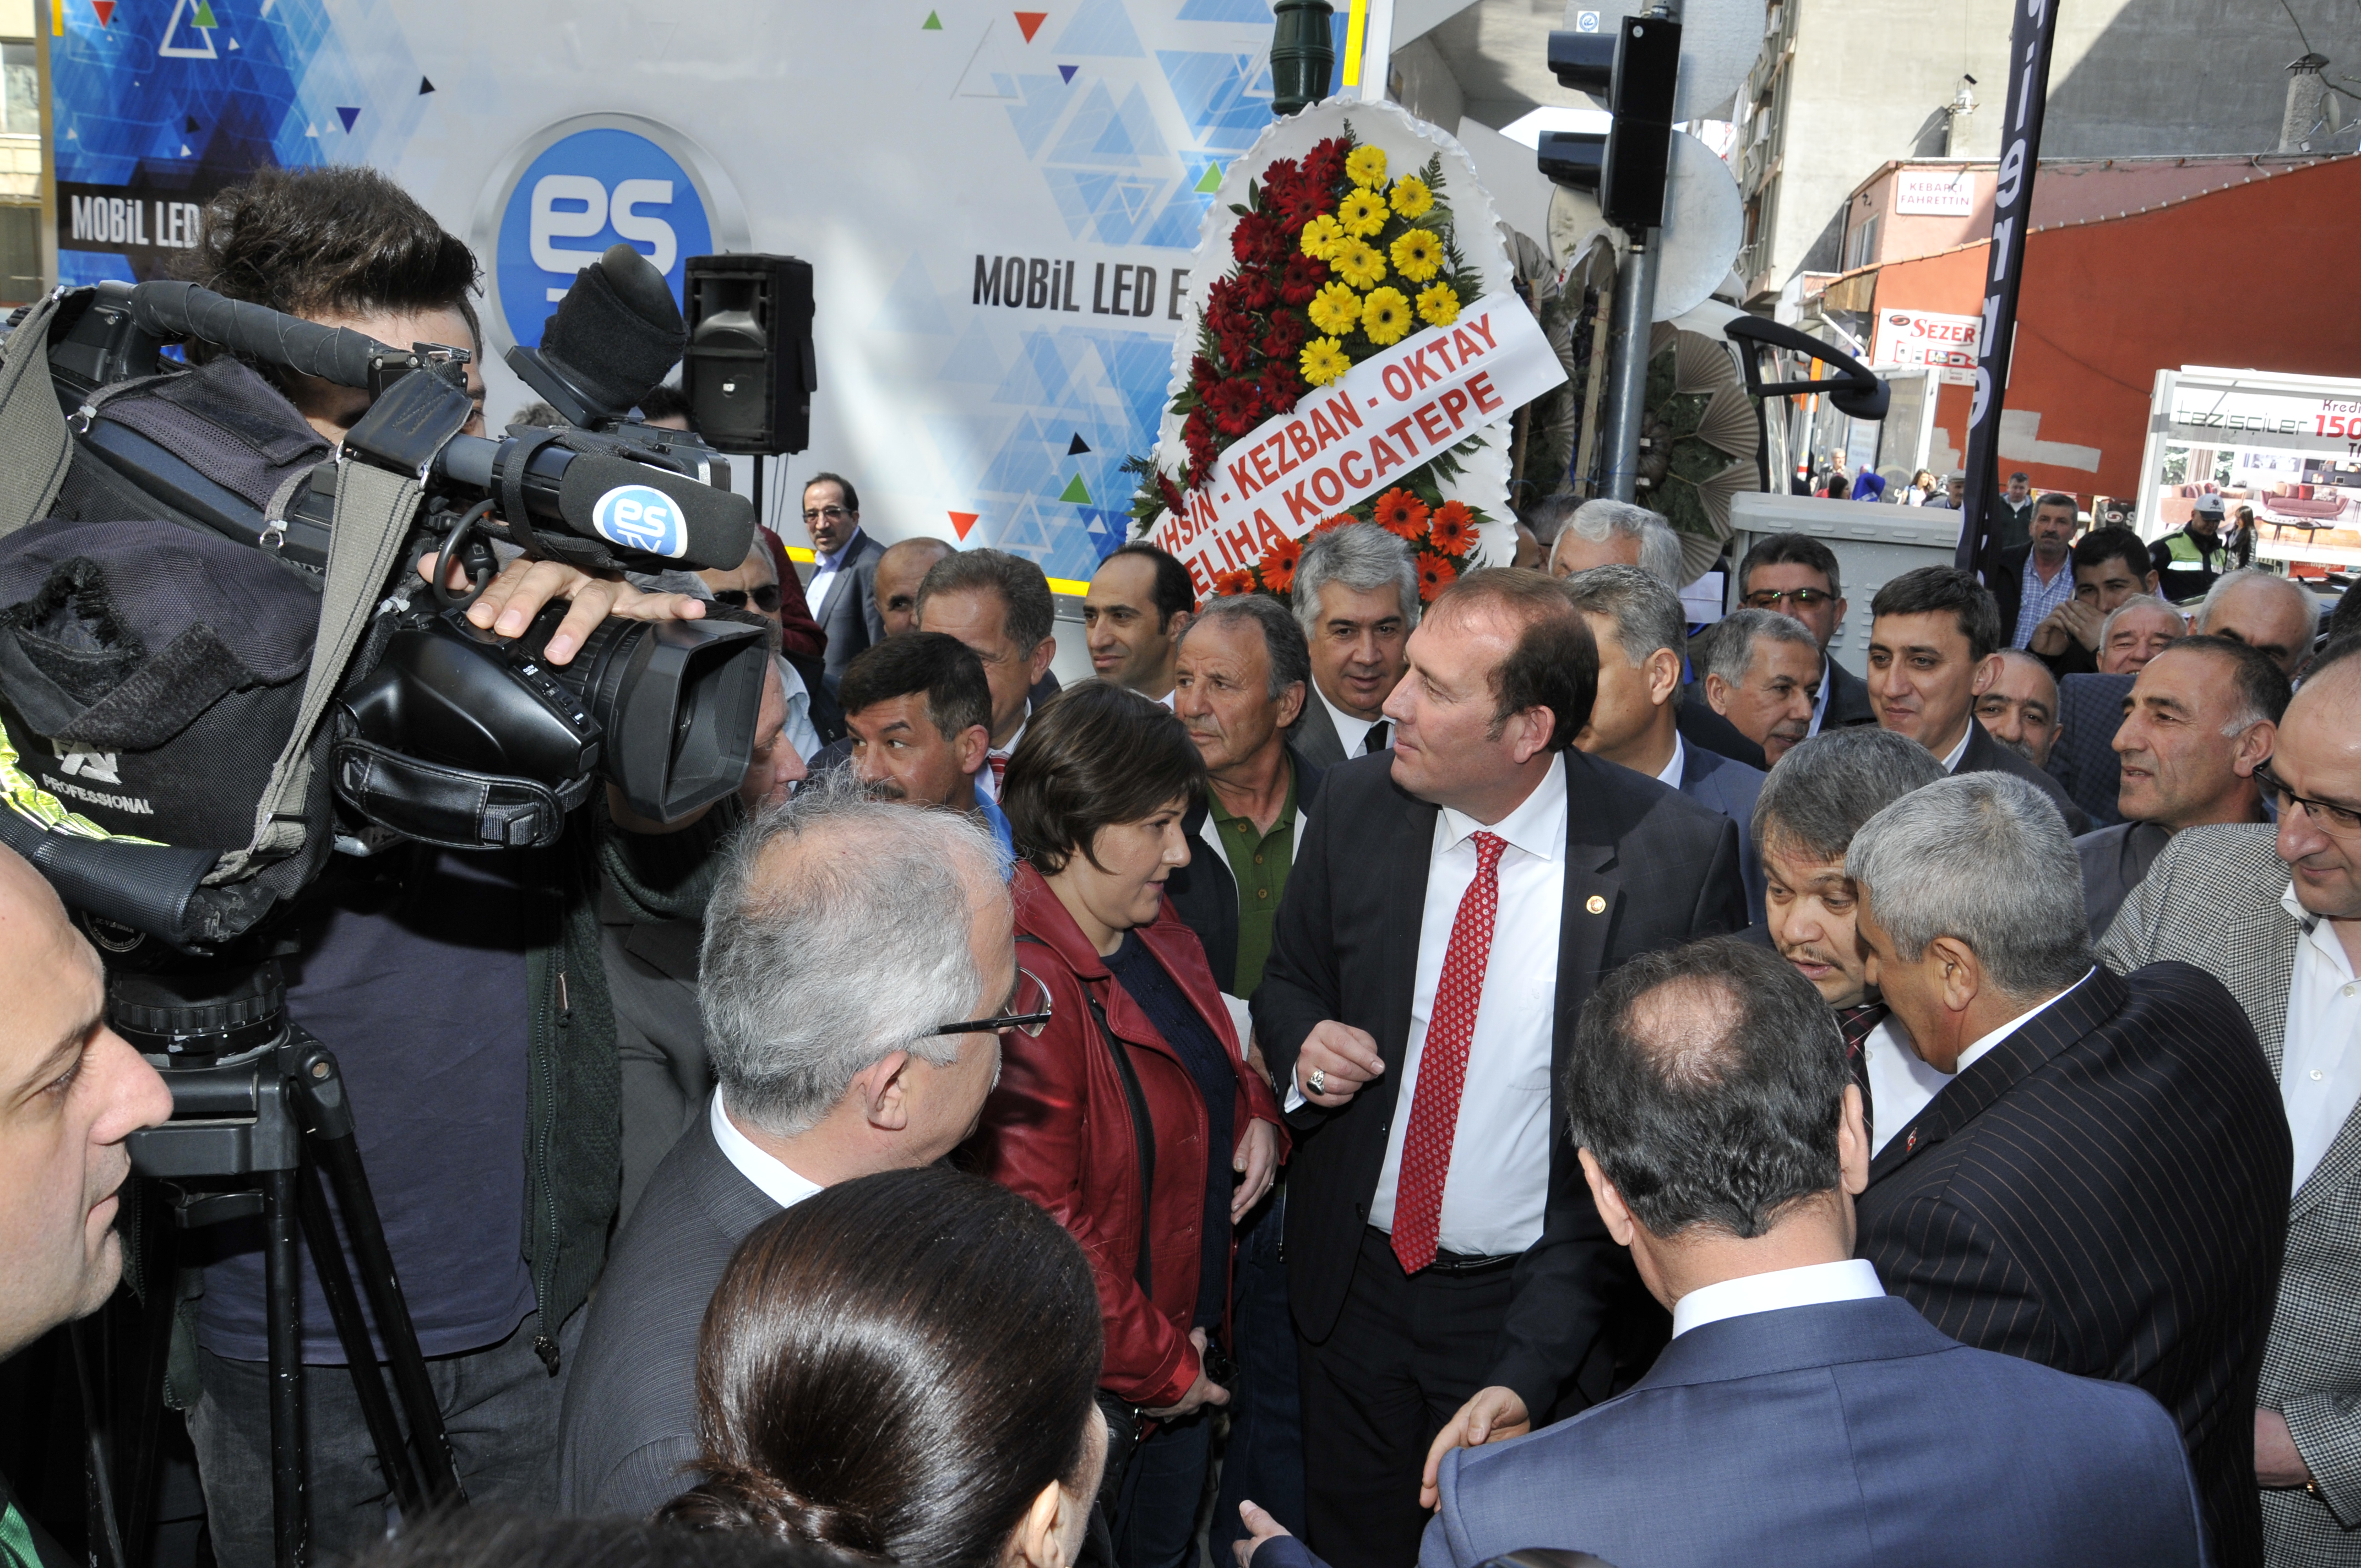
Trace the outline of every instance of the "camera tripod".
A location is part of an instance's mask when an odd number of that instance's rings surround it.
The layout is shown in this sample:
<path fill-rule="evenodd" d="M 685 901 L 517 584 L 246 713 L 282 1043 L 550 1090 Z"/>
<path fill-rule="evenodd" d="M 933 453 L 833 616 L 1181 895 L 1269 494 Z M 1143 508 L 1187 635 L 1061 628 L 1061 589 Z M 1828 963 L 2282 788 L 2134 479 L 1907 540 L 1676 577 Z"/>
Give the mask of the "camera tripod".
<path fill-rule="evenodd" d="M 278 1568 L 308 1568 L 312 1553 L 304 1431 L 299 1245 L 307 1244 L 390 1496 L 407 1519 L 467 1499 L 357 1148 L 345 1083 L 332 1052 L 286 1014 L 284 987 L 275 962 L 265 962 L 225 985 L 217 976 L 109 973 L 109 1022 L 159 1068 L 172 1096 L 172 1119 L 127 1140 L 135 1171 L 158 1184 L 170 1221 L 141 1252 L 152 1366 L 160 1368 L 173 1318 L 173 1231 L 259 1217 L 264 1233 L 274 1550 Z M 144 1501 L 151 1491 L 160 1396 L 146 1398 L 129 1478 L 131 1498 Z M 381 1368 L 338 1234 L 340 1213 L 387 1359 Z M 324 1169 L 337 1201 L 333 1215 L 320 1178 Z M 395 1419 L 397 1396 L 411 1441 Z"/>

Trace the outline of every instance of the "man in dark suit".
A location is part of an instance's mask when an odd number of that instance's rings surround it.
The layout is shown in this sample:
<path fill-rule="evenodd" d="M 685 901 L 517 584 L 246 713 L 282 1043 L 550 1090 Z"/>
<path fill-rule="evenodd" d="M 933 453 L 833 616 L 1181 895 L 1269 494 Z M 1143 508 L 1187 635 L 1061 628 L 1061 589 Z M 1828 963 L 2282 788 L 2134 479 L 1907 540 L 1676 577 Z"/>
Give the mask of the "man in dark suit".
<path fill-rule="evenodd" d="M 1974 718 L 1974 706 L 1998 677 L 2001 620 L 1993 598 L 1969 572 L 1930 565 L 1902 574 L 1881 587 L 1873 602 L 1867 684 L 1882 726 L 1924 744 L 1952 774 L 2004 771 L 2029 782 L 2049 797 L 2072 834 L 2089 831 L 2089 819 L 2056 780 L 2015 751 L 1997 743 Z"/>
<path fill-rule="evenodd" d="M 857 494 L 849 479 L 824 472 L 808 480 L 803 491 L 802 513 L 814 549 L 815 569 L 807 592 L 826 639 L 824 658 L 825 680 L 832 691 L 850 660 L 887 634 L 875 587 L 877 565 L 886 548 L 862 532 Z"/>
<path fill-rule="evenodd" d="M 2278 1086 L 2247 1018 L 2221 981 L 2180 962 L 2156 963 L 2123 977 L 2092 963 L 2076 853 L 2043 798 L 2017 779 L 1971 774 L 1938 781 L 1887 807 L 1855 834 L 1845 866 L 1861 896 L 1856 927 L 1873 982 L 1922 1061 L 1948 1078 L 1923 1104 L 1877 1107 L 1894 1131 L 1872 1164 L 1860 1211 L 1860 1255 L 1938 1328 L 1970 1344 L 2144 1387 L 2175 1415 L 2191 1459 L 2218 1563 L 2260 1564 L 2263 1535 L 2255 1484 L 2255 1401 L 2281 1262 L 2293 1154 Z"/>
<path fill-rule="evenodd" d="M 1569 748 L 1592 707 L 1598 656 L 1584 621 L 1555 582 L 1505 568 L 1468 573 L 1437 599 L 1409 643 L 1411 672 L 1386 702 L 1395 750 L 1331 769 L 1287 891 L 1254 1019 L 1300 1136 L 1290 1165 L 1286 1240 L 1290 1292 L 1302 1356 L 1305 1430 L 1321 1433 L 1307 1477 L 1310 1540 L 1341 1562 L 1387 1568 L 1414 1560 L 1423 1522 L 1416 1488 L 1428 1452 L 1477 1428 L 1504 1434 L 1609 1392 L 1619 1348 L 1643 1364 L 1662 1335 L 1663 1315 L 1642 1297 L 1581 1182 L 1553 1084 L 1595 978 L 1635 954 L 1744 925 L 1736 825 L 1687 797 Z"/>
<path fill-rule="evenodd" d="M 1747 884 L 1750 924 L 1760 919 L 1763 892 L 1762 869 L 1752 845 L 1752 816 L 1764 772 L 1686 742 L 1675 728 L 1686 621 L 1679 595 L 1652 573 L 1638 567 L 1610 564 L 1564 577 L 1568 596 L 1584 616 L 1598 652 L 1599 674 L 1589 721 L 1575 740 L 1578 750 L 1653 778 L 1719 811 L 1739 827 L 1741 874 Z M 1777 622 L 1807 646 L 1816 669 L 1820 656 L 1807 635 L 1783 620 Z M 1794 696 L 1794 707 L 1807 710 L 1810 696 L 1800 689 Z"/>
<path fill-rule="evenodd" d="M 1688 653 L 1704 702 L 1762 747 L 1767 764 L 1774 764 L 1788 750 L 1812 736 L 1811 720 L 1828 673 L 1833 666 L 1807 628 L 1795 619 L 1767 610 L 1742 607 L 1700 630 L 1689 642 Z"/>
<path fill-rule="evenodd" d="M 1842 596 L 1839 564 L 1834 552 L 1822 541 L 1799 532 L 1765 535 L 1748 551 L 1738 574 L 1741 605 L 1789 616 L 1806 625 L 1826 654 L 1845 618 L 1849 605 Z M 1814 736 L 1828 729 L 1878 722 L 1863 682 L 1829 654 L 1820 692 L 1816 699 L 1809 732 Z"/>
<path fill-rule="evenodd" d="M 736 1245 L 765 1219 L 823 1187 L 861 1175 L 939 1160 L 972 1131 L 998 1069 L 998 1039 L 992 1026 L 1016 984 L 1011 906 L 990 832 L 971 817 L 872 800 L 849 784 L 807 789 L 757 820 L 738 846 L 709 906 L 700 985 L 717 1089 L 706 1110 L 657 1168 L 612 1250 L 566 1387 L 559 1460 L 559 1506 L 569 1513 L 644 1515 L 696 1481 L 695 1367 L 699 1325 Z M 968 1031 L 939 1033 L 946 1023 L 976 1025 Z"/>
<path fill-rule="evenodd" d="M 1517 1442 L 1450 1453 L 1440 1468 L 1421 1568 L 1467 1568 L 1525 1548 L 1579 1550 L 1622 1567 L 1742 1563 L 1781 1568 L 1887 1568 L 1897 1563 L 2193 1568 L 2203 1560 L 2202 1523 L 2173 1421 L 2147 1394 L 1963 1346 L 1933 1328 L 1852 1254 L 1855 1201 L 1871 1167 L 1861 1102 L 1828 1011 L 1808 981 L 1761 948 L 1726 938 L 1636 959 L 1603 980 L 1582 1016 L 1565 1090 L 1583 1172 L 1606 1224 L 1674 1320 L 1674 1341 L 1631 1392 Z M 1251 1568 L 1303 1568 L 1309 1554 L 1265 1525 Z"/>
<path fill-rule="evenodd" d="M 1312 675 L 1301 713 L 1290 731 L 1290 741 L 1312 765 L 1326 769 L 1355 756 L 1385 751 L 1392 728 L 1382 707 L 1405 670 L 1404 647 L 1421 615 L 1415 564 L 1404 543 L 1373 523 L 1359 523 L 1315 534 L 1307 540 L 1295 571 L 1291 601 L 1309 650 Z"/>
<path fill-rule="evenodd" d="M 997 803 L 1001 778 L 1034 710 L 1059 689 L 1049 669 L 1056 652 L 1054 599 L 1040 566 L 1030 560 L 993 548 L 950 554 L 928 571 L 917 591 L 917 630 L 949 634 L 972 649 L 983 664 L 992 696 L 991 733 L 985 770 L 975 775 L 979 794 Z"/>

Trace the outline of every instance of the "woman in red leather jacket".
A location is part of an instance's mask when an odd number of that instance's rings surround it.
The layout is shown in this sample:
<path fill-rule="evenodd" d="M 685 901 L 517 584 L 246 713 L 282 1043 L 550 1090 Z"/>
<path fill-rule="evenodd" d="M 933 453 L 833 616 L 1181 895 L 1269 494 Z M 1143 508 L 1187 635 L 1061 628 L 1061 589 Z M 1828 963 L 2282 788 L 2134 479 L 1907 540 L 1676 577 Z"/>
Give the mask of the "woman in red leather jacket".
<path fill-rule="evenodd" d="M 1036 713 L 1007 768 L 1001 796 L 1021 860 L 1014 873 L 1018 964 L 1045 983 L 1052 1016 L 1039 1036 L 1005 1036 L 1001 1076 L 970 1148 L 981 1171 L 1041 1204 L 1080 1240 L 1092 1263 L 1105 1322 L 1104 1387 L 1158 1423 L 1129 1460 L 1112 1524 L 1122 1568 L 1174 1568 L 1187 1555 L 1209 1454 L 1209 1410 L 1230 1395 L 1204 1368 L 1208 1344 L 1226 1340 L 1234 1223 L 1268 1190 L 1285 1142 L 1271 1086 L 1246 1060 L 1199 941 L 1164 898 L 1163 883 L 1191 854 L 1180 819 L 1205 787 L 1202 760 L 1179 720 L 1159 704 L 1114 685 L 1094 683 L 1068 691 Z"/>

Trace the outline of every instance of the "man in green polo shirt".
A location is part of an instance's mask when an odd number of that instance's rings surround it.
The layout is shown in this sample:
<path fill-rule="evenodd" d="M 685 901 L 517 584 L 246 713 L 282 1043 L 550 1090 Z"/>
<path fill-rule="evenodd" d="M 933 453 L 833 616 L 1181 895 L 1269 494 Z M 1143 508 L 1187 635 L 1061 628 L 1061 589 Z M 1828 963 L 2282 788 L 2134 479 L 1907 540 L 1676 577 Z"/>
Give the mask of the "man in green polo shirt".
<path fill-rule="evenodd" d="M 1186 628 L 1177 647 L 1173 707 L 1204 757 L 1211 784 L 1207 800 L 1186 818 L 1183 830 L 1193 839 L 1191 864 L 1173 872 L 1167 888 L 1183 921 L 1198 933 L 1217 981 L 1230 996 L 1247 997 L 1258 984 L 1298 833 L 1321 773 L 1287 742 L 1285 731 L 1301 711 L 1309 688 L 1310 660 L 1302 630 L 1284 607 L 1264 595 L 1243 595 L 1212 600 Z"/>
<path fill-rule="evenodd" d="M 122 1245 L 114 1227 L 118 1190 L 130 1169 L 125 1141 L 131 1131 L 163 1121 L 170 1113 L 170 1097 L 157 1072 L 103 1022 L 104 981 L 98 956 L 72 926 L 47 882 L 14 852 L 0 848 L 0 992 L 11 1000 L 0 1034 L 0 1360 L 14 1355 L 59 1324 L 95 1312 L 112 1294 L 122 1269 Z M 9 1568 L 62 1568 L 70 1560 L 19 1511 L 5 1477 L 0 1477 L 0 1563 Z M 29 1413 L 0 1409 L 0 1422 L 13 1426 Z"/>

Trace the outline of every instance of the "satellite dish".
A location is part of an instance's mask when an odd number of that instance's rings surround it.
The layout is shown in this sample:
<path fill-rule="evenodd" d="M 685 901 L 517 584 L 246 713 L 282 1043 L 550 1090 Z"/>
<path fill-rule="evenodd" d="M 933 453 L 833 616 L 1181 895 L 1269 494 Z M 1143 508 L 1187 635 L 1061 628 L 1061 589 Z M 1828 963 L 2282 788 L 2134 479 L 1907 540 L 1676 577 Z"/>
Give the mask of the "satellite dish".
<path fill-rule="evenodd" d="M 1763 9 L 1760 0 L 1681 0 L 1676 18 L 1684 27 L 1682 63 L 1676 88 L 1675 120 L 1730 119 L 1732 102 L 1762 50 Z M 1564 27 L 1574 31 L 1613 34 L 1622 16 L 1642 15 L 1652 8 L 1654 0 L 1567 0 Z M 1592 98 L 1599 109 L 1609 107 L 1604 101 Z"/>
<path fill-rule="evenodd" d="M 1705 302 L 1728 277 L 1743 239 L 1743 204 L 1740 191 L 1726 164 L 1695 137 L 1676 133 L 1671 139 L 1671 156 L 1661 236 L 1653 321 L 1667 323 Z"/>

